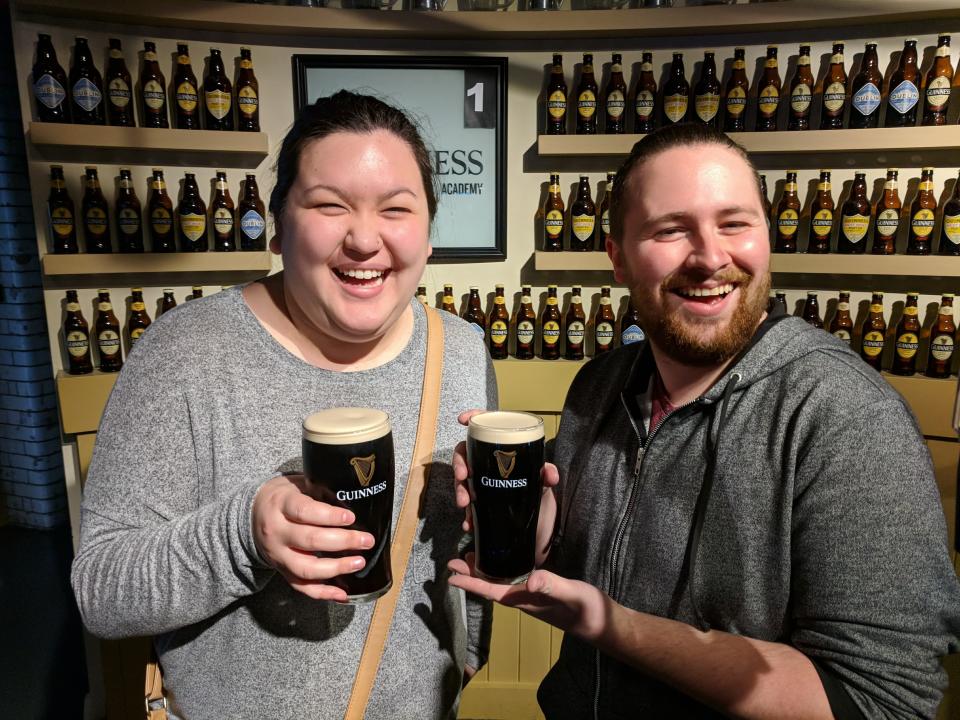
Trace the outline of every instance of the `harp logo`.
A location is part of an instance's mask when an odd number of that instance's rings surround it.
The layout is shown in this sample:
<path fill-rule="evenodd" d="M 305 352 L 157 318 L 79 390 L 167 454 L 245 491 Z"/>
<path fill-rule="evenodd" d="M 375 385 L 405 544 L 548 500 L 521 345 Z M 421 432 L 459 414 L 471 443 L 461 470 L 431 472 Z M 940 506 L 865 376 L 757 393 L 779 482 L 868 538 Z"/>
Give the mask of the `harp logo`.
<path fill-rule="evenodd" d="M 517 450 L 507 452 L 505 451 L 495 450 L 494 455 L 500 472 L 503 478 L 508 478 L 515 466 Z"/>
<path fill-rule="evenodd" d="M 350 463 L 356 473 L 358 481 L 362 487 L 367 487 L 374 474 L 376 460 L 375 453 L 365 457 L 357 457 L 351 458 Z"/>

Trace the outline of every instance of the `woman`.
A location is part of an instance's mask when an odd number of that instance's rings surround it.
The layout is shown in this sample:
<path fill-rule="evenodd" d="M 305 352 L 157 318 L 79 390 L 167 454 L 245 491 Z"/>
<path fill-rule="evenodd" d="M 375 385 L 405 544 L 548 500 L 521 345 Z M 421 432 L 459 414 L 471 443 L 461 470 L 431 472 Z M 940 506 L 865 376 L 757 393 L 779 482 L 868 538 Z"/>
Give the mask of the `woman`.
<path fill-rule="evenodd" d="M 413 125 L 401 112 L 373 98 L 341 91 L 305 109 L 283 141 L 270 205 L 277 231 L 270 249 L 283 257 L 284 272 L 179 308 L 155 321 L 126 363 L 104 413 L 85 490 L 80 547 L 72 570 L 73 586 L 87 627 L 102 638 L 152 634 L 164 673 L 164 684 L 174 715 L 185 718 L 342 718 L 374 605 L 337 604 L 347 596 L 328 579 L 361 568 L 360 556 L 333 558 L 322 554 L 370 547 L 377 539 L 345 528 L 351 516 L 305 495 L 300 450 L 302 420 L 320 408 L 348 406 L 374 406 L 390 414 L 396 453 L 396 504 L 402 498 L 414 442 L 425 357 L 426 310 L 412 297 L 431 251 L 428 236 L 436 205 L 429 154 Z M 484 606 L 468 602 L 445 582 L 445 563 L 458 552 L 462 532 L 452 499 L 451 453 L 463 434 L 456 415 L 465 408 L 496 406 L 495 381 L 482 341 L 457 317 L 443 312 L 445 344 L 435 458 L 412 553 L 366 717 L 441 718 L 454 716 L 462 676 L 483 663 L 489 624 Z"/>

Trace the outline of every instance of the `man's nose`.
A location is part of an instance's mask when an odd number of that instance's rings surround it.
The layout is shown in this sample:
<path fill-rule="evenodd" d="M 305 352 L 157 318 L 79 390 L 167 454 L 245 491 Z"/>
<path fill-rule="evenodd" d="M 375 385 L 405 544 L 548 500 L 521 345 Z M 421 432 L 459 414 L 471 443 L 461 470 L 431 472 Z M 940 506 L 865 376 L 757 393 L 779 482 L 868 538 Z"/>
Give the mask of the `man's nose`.
<path fill-rule="evenodd" d="M 711 274 L 731 263 L 727 240 L 714 228 L 699 228 L 691 239 L 691 250 L 688 256 L 686 264 L 692 268 L 696 268 Z"/>

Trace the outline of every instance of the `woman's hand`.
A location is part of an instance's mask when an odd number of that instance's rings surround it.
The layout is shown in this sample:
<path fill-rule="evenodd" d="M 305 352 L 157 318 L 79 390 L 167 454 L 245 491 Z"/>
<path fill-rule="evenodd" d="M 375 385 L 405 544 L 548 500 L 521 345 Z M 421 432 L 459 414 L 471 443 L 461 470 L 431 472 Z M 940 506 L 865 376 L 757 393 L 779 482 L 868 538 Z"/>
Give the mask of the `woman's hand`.
<path fill-rule="evenodd" d="M 347 595 L 343 589 L 326 583 L 331 578 L 356 572 L 362 568 L 366 562 L 358 554 L 341 557 L 317 557 L 316 553 L 336 553 L 373 548 L 375 540 L 370 533 L 344 529 L 355 521 L 353 512 L 315 500 L 306 493 L 306 481 L 303 475 L 283 475 L 271 479 L 260 488 L 253 503 L 252 518 L 254 541 L 263 560 L 279 572 L 293 588 L 312 598 L 322 600 L 346 601 Z"/>

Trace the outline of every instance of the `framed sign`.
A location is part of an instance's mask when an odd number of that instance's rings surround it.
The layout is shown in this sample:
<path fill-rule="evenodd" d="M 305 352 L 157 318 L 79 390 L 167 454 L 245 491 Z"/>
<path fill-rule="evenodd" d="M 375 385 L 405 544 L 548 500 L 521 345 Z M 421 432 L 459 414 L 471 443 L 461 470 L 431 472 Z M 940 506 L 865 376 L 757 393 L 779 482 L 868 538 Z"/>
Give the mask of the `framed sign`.
<path fill-rule="evenodd" d="M 506 258 L 506 161 L 506 111 L 507 59 L 503 57 L 435 57 L 312 55 L 293 55 L 295 111 L 341 89 L 370 94 L 404 110 L 419 127 L 433 159 L 438 206 L 431 232 L 432 259 L 452 261 L 477 260 L 502 260 Z"/>

